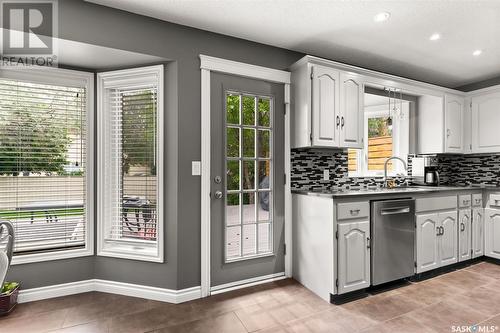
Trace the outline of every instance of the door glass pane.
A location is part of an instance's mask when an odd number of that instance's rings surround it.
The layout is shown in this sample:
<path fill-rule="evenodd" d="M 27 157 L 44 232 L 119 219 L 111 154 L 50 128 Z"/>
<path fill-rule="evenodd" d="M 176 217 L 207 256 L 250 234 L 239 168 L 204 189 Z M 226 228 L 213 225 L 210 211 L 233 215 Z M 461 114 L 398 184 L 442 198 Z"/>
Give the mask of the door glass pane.
<path fill-rule="evenodd" d="M 228 94 L 226 100 L 227 105 L 226 106 L 226 120 L 228 124 L 239 124 L 239 106 L 240 96 L 238 95 Z"/>
<path fill-rule="evenodd" d="M 226 257 L 229 259 L 240 256 L 241 244 L 241 227 L 239 226 L 230 226 L 232 227 L 227 227 L 226 232 Z"/>
<path fill-rule="evenodd" d="M 260 253 L 271 252 L 272 250 L 271 230 L 271 226 L 270 223 L 259 223 L 258 226 L 258 240 L 259 238 L 258 251 Z"/>
<path fill-rule="evenodd" d="M 270 161 L 268 160 L 266 161 L 259 161 L 258 164 L 259 180 L 258 178 L 259 189 L 269 189 L 270 187 Z"/>
<path fill-rule="evenodd" d="M 232 160 L 234 161 L 228 161 L 227 164 L 227 190 L 230 191 L 239 190 L 240 188 L 240 175 L 239 177 L 240 161 L 236 161 Z"/>
<path fill-rule="evenodd" d="M 243 96 L 243 108 L 242 112 L 243 120 L 243 125 L 255 125 L 255 97 L 251 96 Z"/>
<path fill-rule="evenodd" d="M 271 140 L 272 132 L 271 124 L 272 120 L 272 98 L 231 92 L 227 94 L 226 103 L 227 114 L 226 118 L 226 150 L 225 161 L 227 174 L 226 175 L 226 261 L 240 260 L 260 254 L 266 255 L 272 252 L 272 184 L 271 171 L 273 167 Z"/>
<path fill-rule="evenodd" d="M 242 173 L 243 179 L 243 188 L 246 189 L 255 189 L 255 161 L 251 160 L 253 161 L 244 161 L 243 164 L 243 175 Z"/>
<path fill-rule="evenodd" d="M 270 112 L 271 114 L 270 105 L 270 100 L 267 98 L 259 98 L 258 105 L 258 124 L 259 126 L 270 127 Z"/>
<path fill-rule="evenodd" d="M 254 158 L 255 156 L 255 130 L 246 128 L 244 129 L 243 130 L 243 157 L 249 157 Z"/>
<path fill-rule="evenodd" d="M 239 225 L 240 223 L 240 193 L 237 193 L 233 194 L 228 194 L 227 196 L 226 207 L 226 223 L 228 226 L 231 225 Z"/>
<path fill-rule="evenodd" d="M 255 214 L 255 199 L 256 193 L 254 192 L 250 192 L 252 193 L 244 193 L 243 196 L 243 223 L 255 223 L 256 219 Z"/>
<path fill-rule="evenodd" d="M 254 224 L 250 224 L 248 225 L 244 225 L 243 228 L 243 255 L 251 255 L 256 254 L 256 225 Z"/>
<path fill-rule="evenodd" d="M 226 139 L 227 143 L 227 147 L 226 156 L 229 157 L 239 157 L 240 152 L 239 149 L 240 142 L 239 144 L 240 129 L 238 128 L 232 127 L 228 127 L 227 130 L 227 135 Z"/>
<path fill-rule="evenodd" d="M 272 200 L 271 192 L 259 192 L 258 195 L 258 221 L 269 221 L 270 219 L 270 212 Z"/>
<path fill-rule="evenodd" d="M 259 130 L 258 132 L 259 152 L 259 157 L 264 158 L 269 158 L 270 156 L 270 131 L 268 130 Z"/>

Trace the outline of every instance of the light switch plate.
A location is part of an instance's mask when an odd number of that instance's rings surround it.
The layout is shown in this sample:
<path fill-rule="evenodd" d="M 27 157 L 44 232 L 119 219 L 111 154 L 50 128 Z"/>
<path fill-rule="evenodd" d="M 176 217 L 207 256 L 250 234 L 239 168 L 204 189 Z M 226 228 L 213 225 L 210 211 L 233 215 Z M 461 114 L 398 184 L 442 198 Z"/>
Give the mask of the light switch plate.
<path fill-rule="evenodd" d="M 195 176 L 200 176 L 201 174 L 201 161 L 192 161 L 192 175 Z"/>
<path fill-rule="evenodd" d="M 327 181 L 330 180 L 330 174 L 329 169 L 324 169 L 323 172 L 323 180 Z"/>

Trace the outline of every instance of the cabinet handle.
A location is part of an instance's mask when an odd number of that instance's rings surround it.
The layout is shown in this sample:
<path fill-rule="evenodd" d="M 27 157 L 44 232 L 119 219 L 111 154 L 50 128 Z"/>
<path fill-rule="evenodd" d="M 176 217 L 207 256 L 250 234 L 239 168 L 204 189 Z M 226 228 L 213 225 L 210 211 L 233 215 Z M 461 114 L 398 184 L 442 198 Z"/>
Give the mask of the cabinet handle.
<path fill-rule="evenodd" d="M 367 249 L 370 249 L 371 247 L 371 241 L 370 237 L 367 237 Z"/>
<path fill-rule="evenodd" d="M 466 205 L 470 204 L 469 203 L 469 200 L 463 200 L 463 204 Z"/>
<path fill-rule="evenodd" d="M 338 128 L 340 125 L 340 117 L 338 116 L 336 116 L 336 127 Z"/>
<path fill-rule="evenodd" d="M 451 135 L 451 130 L 449 129 L 447 129 L 447 137 L 450 137 Z"/>
<path fill-rule="evenodd" d="M 463 232 L 465 231 L 465 225 L 462 221 L 461 226 L 461 227 L 460 231 Z"/>
<path fill-rule="evenodd" d="M 480 204 L 481 203 L 481 199 L 475 199 L 476 204 Z"/>
<path fill-rule="evenodd" d="M 441 235 L 444 235 L 445 231 L 444 227 L 441 226 L 440 228 L 441 230 Z"/>
<path fill-rule="evenodd" d="M 354 216 L 357 216 L 359 214 L 360 210 L 361 209 L 357 209 L 353 210 L 350 210 L 350 214 Z"/>
<path fill-rule="evenodd" d="M 341 128 L 345 127 L 344 126 L 344 117 L 342 117 L 341 120 Z"/>

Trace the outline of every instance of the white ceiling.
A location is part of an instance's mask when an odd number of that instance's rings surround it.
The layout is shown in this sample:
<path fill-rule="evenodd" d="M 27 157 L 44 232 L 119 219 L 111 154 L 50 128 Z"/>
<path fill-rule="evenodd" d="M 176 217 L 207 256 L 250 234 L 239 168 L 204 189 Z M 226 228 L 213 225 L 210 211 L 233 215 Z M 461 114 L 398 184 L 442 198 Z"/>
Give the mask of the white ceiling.
<path fill-rule="evenodd" d="M 172 22 L 298 51 L 368 68 L 450 87 L 454 87 L 494 77 L 500 75 L 500 1 L 493 0 L 429 1 L 402 0 L 389 1 L 283 0 L 148 0 L 88 0 L 95 3 L 117 8 Z M 383 23 L 374 23 L 373 16 L 383 10 L 391 13 L 390 19 Z M 434 32 L 440 33 L 443 39 L 431 43 L 428 38 Z M 473 57 L 472 52 L 479 47 L 484 53 L 478 57 Z"/>

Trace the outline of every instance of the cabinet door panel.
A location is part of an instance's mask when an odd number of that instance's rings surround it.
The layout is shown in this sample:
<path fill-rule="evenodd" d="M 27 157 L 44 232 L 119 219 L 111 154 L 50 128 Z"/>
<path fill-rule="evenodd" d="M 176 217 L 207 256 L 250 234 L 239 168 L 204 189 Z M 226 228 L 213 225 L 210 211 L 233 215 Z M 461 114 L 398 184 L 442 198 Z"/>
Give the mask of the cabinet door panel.
<path fill-rule="evenodd" d="M 500 135 L 498 135 L 498 125 L 500 122 L 500 92 L 491 93 L 480 96 L 472 97 L 472 138 L 473 152 L 500 152 Z"/>
<path fill-rule="evenodd" d="M 486 209 L 485 212 L 485 256 L 500 259 L 500 209 Z"/>
<path fill-rule="evenodd" d="M 364 123 L 363 121 L 364 99 L 364 86 L 360 80 L 354 76 L 346 74 L 341 74 L 340 101 L 341 133 L 340 131 L 341 142 L 340 143 L 341 147 L 354 148 L 363 148 Z"/>
<path fill-rule="evenodd" d="M 370 237 L 370 228 L 369 221 L 357 222 L 338 225 L 339 240 L 338 241 L 338 293 L 341 294 L 348 292 L 365 288 L 370 285 L 370 251 L 369 247 Z"/>
<path fill-rule="evenodd" d="M 463 132 L 464 127 L 463 123 L 464 113 L 464 98 L 457 96 L 450 95 L 446 95 L 445 100 L 446 100 L 445 109 L 445 148 L 446 152 L 450 152 L 459 153 L 463 152 L 464 147 Z"/>
<path fill-rule="evenodd" d="M 440 226 L 442 227 L 442 234 L 440 237 L 440 249 L 439 253 L 440 261 L 440 266 L 445 266 L 457 262 L 458 260 L 457 256 L 458 252 L 458 234 L 457 211 L 441 213 L 439 213 Z"/>
<path fill-rule="evenodd" d="M 473 259 L 484 255 L 484 210 L 481 208 L 476 208 L 473 210 L 472 231 L 472 247 L 473 253 L 472 252 Z"/>
<path fill-rule="evenodd" d="M 472 239 L 471 232 L 471 210 L 467 209 L 461 209 L 459 212 L 459 239 L 458 237 L 459 245 L 458 244 L 459 252 L 459 261 L 463 261 L 471 259 L 471 243 Z"/>
<path fill-rule="evenodd" d="M 438 214 L 418 214 L 416 219 L 417 227 L 416 233 L 417 253 L 417 273 L 419 273 L 434 269 L 439 267 L 438 246 Z"/>
<path fill-rule="evenodd" d="M 315 146 L 338 147 L 340 138 L 339 132 L 340 128 L 339 103 L 339 72 L 327 67 L 316 65 L 313 68 L 312 93 L 312 121 L 313 125 L 312 134 L 313 140 L 312 144 Z"/>

